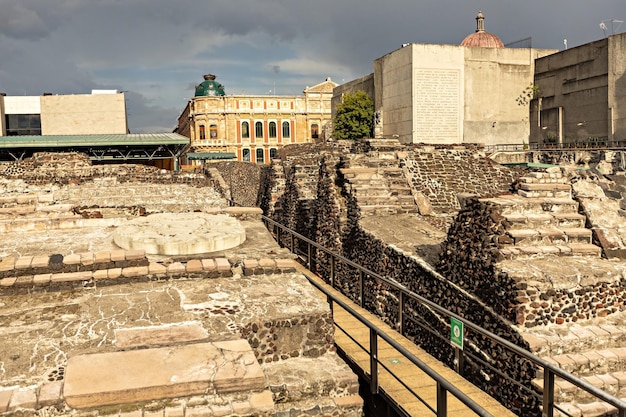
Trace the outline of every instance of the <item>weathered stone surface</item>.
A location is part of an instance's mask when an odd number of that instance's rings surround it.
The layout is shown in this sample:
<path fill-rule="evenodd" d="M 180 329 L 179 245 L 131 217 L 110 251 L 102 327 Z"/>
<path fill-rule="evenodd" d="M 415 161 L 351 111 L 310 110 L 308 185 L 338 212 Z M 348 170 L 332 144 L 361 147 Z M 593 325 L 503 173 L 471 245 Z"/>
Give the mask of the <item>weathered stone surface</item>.
<path fill-rule="evenodd" d="M 191 344 L 182 346 L 75 356 L 68 361 L 64 389 L 64 397 L 69 406 L 76 408 L 86 408 L 117 404 L 133 403 L 159 399 L 201 394 L 208 391 L 227 392 L 235 390 L 256 390 L 264 388 L 264 378 L 263 373 L 246 341 L 241 340 L 228 342 Z"/>
<path fill-rule="evenodd" d="M 146 346 L 169 345 L 169 344 L 204 340 L 208 339 L 208 333 L 199 322 L 184 322 L 182 323 L 174 323 L 170 325 L 152 326 L 135 328 L 117 329 L 115 332 L 115 345 L 121 348 L 130 348 Z"/>

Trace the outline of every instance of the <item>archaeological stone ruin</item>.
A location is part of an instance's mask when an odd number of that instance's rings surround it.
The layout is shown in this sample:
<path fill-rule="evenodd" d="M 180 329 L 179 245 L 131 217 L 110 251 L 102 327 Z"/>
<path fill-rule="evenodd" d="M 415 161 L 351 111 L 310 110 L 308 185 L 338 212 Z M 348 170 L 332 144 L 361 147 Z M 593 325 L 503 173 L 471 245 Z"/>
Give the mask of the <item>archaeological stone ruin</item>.
<path fill-rule="evenodd" d="M 42 153 L 16 163 L 0 163 L 0 328 L 3 333 L 0 363 L 0 413 L 46 416 L 240 416 L 363 415 L 358 378 L 335 351 L 331 311 L 327 303 L 297 270 L 287 242 L 275 241 L 261 219 L 262 214 L 434 302 L 620 398 L 626 397 L 626 199 L 626 167 L 621 153 L 602 151 L 565 154 L 525 153 L 526 165 L 503 165 L 490 158 L 481 145 L 403 145 L 392 139 L 285 146 L 268 167 L 232 162 L 211 163 L 201 172 L 171 172 L 140 165 L 93 165 L 83 155 Z M 520 416 L 540 415 L 539 401 L 493 372 L 470 362 L 465 377 Z M 542 388 L 542 374 L 532 365 L 468 331 L 468 348 L 533 391 Z M 434 313 L 416 308 L 414 313 L 441 337 L 432 337 L 415 326 L 404 330 L 414 343 L 452 368 L 455 355 L 448 342 L 449 324 Z M 367 281 L 362 304 L 392 327 L 397 327 L 394 293 L 384 284 Z M 557 382 L 557 403 L 574 415 L 599 416 L 612 411 L 574 387 Z M 355 302 L 359 297 L 356 279 L 349 271 L 337 269 L 334 285 Z M 327 280 L 332 266 L 325 253 L 316 253 L 315 266 L 320 277 Z"/>

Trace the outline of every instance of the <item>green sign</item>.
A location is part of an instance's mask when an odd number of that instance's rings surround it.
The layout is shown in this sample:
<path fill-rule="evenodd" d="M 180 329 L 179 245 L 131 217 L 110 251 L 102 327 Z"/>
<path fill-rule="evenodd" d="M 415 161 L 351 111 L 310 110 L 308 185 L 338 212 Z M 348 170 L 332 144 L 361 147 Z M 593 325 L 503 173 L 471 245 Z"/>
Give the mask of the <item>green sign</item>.
<path fill-rule="evenodd" d="M 463 322 L 451 316 L 450 323 L 450 327 L 451 331 L 450 334 L 450 340 L 453 345 L 463 350 L 463 336 L 464 332 L 463 327 Z"/>

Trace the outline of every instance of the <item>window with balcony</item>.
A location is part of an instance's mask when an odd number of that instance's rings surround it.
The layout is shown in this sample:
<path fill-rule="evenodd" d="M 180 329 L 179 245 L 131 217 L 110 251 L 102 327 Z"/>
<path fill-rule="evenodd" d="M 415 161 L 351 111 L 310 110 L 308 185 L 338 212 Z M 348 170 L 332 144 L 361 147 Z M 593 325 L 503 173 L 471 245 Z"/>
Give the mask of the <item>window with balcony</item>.
<path fill-rule="evenodd" d="M 275 159 L 277 156 L 278 155 L 277 148 L 270 148 L 269 152 L 270 160 Z"/>
<path fill-rule="evenodd" d="M 243 149 L 242 150 L 242 161 L 246 162 L 250 162 L 250 149 L 245 148 Z"/>
<path fill-rule="evenodd" d="M 218 137 L 218 132 L 217 125 L 213 124 L 211 124 L 209 128 L 210 138 L 213 139 L 217 139 Z"/>
<path fill-rule="evenodd" d="M 206 139 L 205 126 L 206 125 L 199 125 L 199 139 L 202 140 Z"/>
<path fill-rule="evenodd" d="M 282 124 L 282 137 L 285 138 L 289 138 L 290 136 L 290 124 L 288 121 L 284 121 Z"/>
<path fill-rule="evenodd" d="M 242 138 L 247 139 L 251 138 L 250 137 L 249 123 L 247 121 L 243 121 L 241 125 L 241 134 Z"/>
<path fill-rule="evenodd" d="M 259 121 L 258 120 L 255 124 L 255 138 L 258 139 L 262 139 L 263 137 L 263 123 Z"/>

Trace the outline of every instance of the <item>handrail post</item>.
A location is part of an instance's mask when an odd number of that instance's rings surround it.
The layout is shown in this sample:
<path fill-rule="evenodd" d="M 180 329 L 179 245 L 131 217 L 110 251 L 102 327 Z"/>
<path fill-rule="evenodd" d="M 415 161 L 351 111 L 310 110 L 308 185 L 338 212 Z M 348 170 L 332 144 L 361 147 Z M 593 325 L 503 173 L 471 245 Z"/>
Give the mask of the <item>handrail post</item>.
<path fill-rule="evenodd" d="M 404 313 L 403 315 L 405 301 L 404 300 L 404 291 L 400 290 L 398 304 L 398 324 L 399 328 L 398 330 L 400 334 L 404 336 Z"/>
<path fill-rule="evenodd" d="M 359 271 L 359 304 L 362 309 L 365 305 L 364 300 L 364 283 L 363 272 L 360 268 Z"/>
<path fill-rule="evenodd" d="M 310 270 L 312 270 L 312 247 L 310 243 L 307 243 L 307 268 Z"/>
<path fill-rule="evenodd" d="M 437 385 L 437 417 L 448 417 L 447 410 L 447 391 L 438 380 Z"/>
<path fill-rule="evenodd" d="M 281 227 L 279 226 L 277 226 L 276 233 L 278 245 L 281 247 L 283 247 L 281 243 Z"/>
<path fill-rule="evenodd" d="M 330 258 L 331 258 L 330 261 L 330 284 L 332 288 L 335 288 L 334 279 L 335 281 L 335 258 L 331 253 Z"/>
<path fill-rule="evenodd" d="M 376 394 L 379 392 L 378 377 L 378 337 L 376 332 L 374 328 L 370 327 L 370 370 L 371 376 L 370 387 L 370 391 L 372 394 Z"/>
<path fill-rule="evenodd" d="M 458 347 L 454 347 L 455 353 L 455 372 L 462 376 L 463 376 L 463 362 L 464 358 L 463 354 L 463 350 Z"/>
<path fill-rule="evenodd" d="M 543 397 L 542 412 L 542 417 L 553 417 L 554 413 L 554 388 L 555 376 L 553 372 L 548 368 L 544 367 Z"/>
<path fill-rule="evenodd" d="M 294 238 L 294 234 L 292 233 L 294 232 L 290 233 L 290 242 L 291 248 L 290 248 L 292 253 L 295 253 Z"/>

